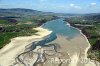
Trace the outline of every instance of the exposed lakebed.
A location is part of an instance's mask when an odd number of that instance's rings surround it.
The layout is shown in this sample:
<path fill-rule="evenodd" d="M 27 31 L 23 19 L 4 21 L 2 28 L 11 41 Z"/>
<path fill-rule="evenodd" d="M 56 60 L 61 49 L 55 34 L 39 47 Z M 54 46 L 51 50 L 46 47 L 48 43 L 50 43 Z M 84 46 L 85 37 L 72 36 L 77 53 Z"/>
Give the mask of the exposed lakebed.
<path fill-rule="evenodd" d="M 90 46 L 88 41 L 86 37 L 77 29 L 73 27 L 71 27 L 68 23 L 63 21 L 63 19 L 58 19 L 56 20 L 49 21 L 42 25 L 41 27 L 47 29 L 47 33 L 48 31 L 49 29 L 49 33 L 50 32 L 48 36 L 48 34 L 42 38 L 36 39 L 32 39 L 32 36 L 29 36 L 31 37 L 27 39 L 27 37 L 22 39 L 24 40 L 20 39 L 21 38 L 17 39 L 14 39 L 13 42 L 20 41 L 20 44 L 24 44 L 21 46 L 24 48 L 22 48 L 19 46 L 15 48 L 17 49 L 13 48 L 18 51 L 21 51 L 19 52 L 14 55 L 14 59 L 9 61 L 8 62 L 8 63 L 12 61 L 14 61 L 9 65 L 12 66 L 20 66 L 18 65 L 23 66 L 96 66 L 94 62 L 93 63 L 89 62 L 85 63 L 84 61 L 82 64 L 82 60 L 88 61 L 87 54 L 87 52 Z M 19 50 L 16 48 L 21 48 L 21 50 Z M 17 44 L 19 43 L 15 43 L 13 44 Z M 10 53 L 10 52 L 11 51 L 7 52 Z M 46 35 L 46 32 L 44 32 L 45 33 Z M 3 65 L 6 66 L 5 64 Z M 13 45 L 12 43 L 11 45 Z M 6 62 L 2 62 L 4 63 Z"/>

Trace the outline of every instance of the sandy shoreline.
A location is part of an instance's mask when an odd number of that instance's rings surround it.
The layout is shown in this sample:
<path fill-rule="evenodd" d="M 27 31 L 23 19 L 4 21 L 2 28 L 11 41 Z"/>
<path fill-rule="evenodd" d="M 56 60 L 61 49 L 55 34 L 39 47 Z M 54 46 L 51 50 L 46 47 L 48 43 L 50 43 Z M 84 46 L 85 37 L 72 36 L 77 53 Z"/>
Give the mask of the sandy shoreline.
<path fill-rule="evenodd" d="M 87 38 L 82 32 L 83 31 L 79 29 L 72 26 L 71 25 L 72 28 L 77 29 L 80 33 L 86 40 L 86 41 L 88 44 L 88 46 L 86 50 L 85 51 L 86 56 L 87 58 L 87 54 L 88 50 L 92 47 L 91 46 Z"/>
<path fill-rule="evenodd" d="M 32 66 L 36 66 L 34 65 L 38 64 L 38 66 L 97 66 L 93 60 L 93 62 L 89 62 L 85 63 L 86 62 L 81 63 L 82 60 L 87 60 L 85 61 L 90 60 L 87 57 L 87 52 L 90 47 L 90 44 L 87 38 L 79 29 L 75 28 L 76 29 L 80 31 L 80 35 L 77 36 L 73 38 L 69 39 L 66 39 L 68 38 L 60 35 L 57 35 L 57 39 L 53 41 L 48 43 L 49 44 L 43 47 L 39 46 L 38 47 L 37 45 L 35 50 L 28 51 L 28 50 L 33 49 L 35 45 L 31 43 L 42 40 L 45 37 L 49 36 L 52 32 L 53 31 L 49 31 L 45 29 L 38 27 L 40 28 L 34 28 L 40 32 L 37 32 L 38 35 L 29 36 L 19 37 L 13 38 L 10 43 L 0 50 L 0 65 L 3 66 L 30 66 L 28 65 Z M 68 61 L 66 63 L 66 60 L 70 60 Z"/>
<path fill-rule="evenodd" d="M 19 37 L 18 37 L 11 39 L 11 42 L 5 46 L 5 47 L 0 50 L 0 65 L 3 66 L 8 66 L 12 65 L 14 61 L 16 56 L 21 53 L 24 52 L 25 48 L 25 46 L 26 46 L 35 41 L 43 39 L 43 37 L 45 37 L 51 33 L 53 31 L 49 31 L 40 27 L 38 28 L 34 28 L 40 32 L 35 33 L 38 35 L 29 36 Z M 34 58 L 36 59 L 38 57 Z M 34 55 L 36 56 L 38 55 Z"/>
<path fill-rule="evenodd" d="M 89 63 L 85 64 L 85 66 L 99 66 L 100 64 L 100 63 L 94 60 L 89 59 L 87 58 L 88 54 L 87 55 L 88 50 L 92 47 L 91 46 L 86 36 L 87 35 L 85 35 L 81 32 L 83 31 L 75 27 L 71 26 L 72 28 L 77 29 L 80 33 L 85 39 L 88 45 L 86 49 L 85 50 L 85 55 L 84 59 L 89 60 Z"/>

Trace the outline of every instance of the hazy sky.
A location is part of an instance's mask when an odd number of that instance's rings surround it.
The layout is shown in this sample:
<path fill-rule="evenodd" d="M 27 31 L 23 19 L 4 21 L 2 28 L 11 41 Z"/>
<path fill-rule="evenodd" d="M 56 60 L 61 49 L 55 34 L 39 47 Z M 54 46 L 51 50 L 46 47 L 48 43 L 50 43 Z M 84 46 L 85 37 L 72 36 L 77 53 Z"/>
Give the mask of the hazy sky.
<path fill-rule="evenodd" d="M 50 12 L 54 12 L 69 13 L 95 13 L 99 12 L 100 14 L 100 0 L 0 0 L 0 8 L 25 8 L 37 10 L 42 11 Z"/>

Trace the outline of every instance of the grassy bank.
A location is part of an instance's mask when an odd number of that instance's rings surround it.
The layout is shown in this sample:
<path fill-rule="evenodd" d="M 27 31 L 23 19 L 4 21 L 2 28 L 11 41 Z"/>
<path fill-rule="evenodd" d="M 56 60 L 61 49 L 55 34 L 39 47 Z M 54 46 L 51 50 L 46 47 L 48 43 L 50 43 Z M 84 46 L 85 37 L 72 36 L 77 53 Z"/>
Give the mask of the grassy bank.
<path fill-rule="evenodd" d="M 8 18 L 1 18 L 0 21 L 0 48 L 4 47 L 4 46 L 10 42 L 12 38 L 20 36 L 27 36 L 34 35 L 37 31 L 32 28 L 35 28 L 41 25 L 47 21 L 53 20 L 53 17 L 51 16 L 40 16 L 42 17 L 38 16 L 34 16 L 32 17 L 27 17 L 15 19 L 17 18 L 14 19 L 11 19 L 10 17 Z M 13 23 L 15 22 L 11 22 L 12 20 L 16 20 L 18 22 Z M 10 22 L 9 19 L 10 18 Z"/>

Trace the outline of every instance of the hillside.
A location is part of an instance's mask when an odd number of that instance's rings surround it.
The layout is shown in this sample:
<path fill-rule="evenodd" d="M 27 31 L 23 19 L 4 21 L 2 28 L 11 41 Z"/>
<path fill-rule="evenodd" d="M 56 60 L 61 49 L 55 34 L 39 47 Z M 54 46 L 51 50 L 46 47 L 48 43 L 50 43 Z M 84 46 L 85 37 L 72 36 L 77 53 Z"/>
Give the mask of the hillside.
<path fill-rule="evenodd" d="M 43 12 L 38 11 L 29 9 L 16 8 L 12 8 L 14 9 L 0 9 L 0 15 L 3 16 L 13 16 L 11 15 L 15 16 L 13 15 L 18 16 L 25 16 L 28 15 L 26 16 L 31 15 L 43 15 L 45 13 Z"/>
<path fill-rule="evenodd" d="M 8 16 L 6 17 L 14 15 L 12 16 L 15 17 L 13 16 L 18 17 L 23 17 L 27 16 L 40 15 L 49 15 L 60 16 L 64 17 L 69 16 L 75 16 L 80 15 L 82 14 L 78 14 L 68 13 L 58 13 L 48 12 L 44 12 L 30 9 L 20 8 L 14 8 L 10 9 L 0 9 L 0 16 Z"/>

